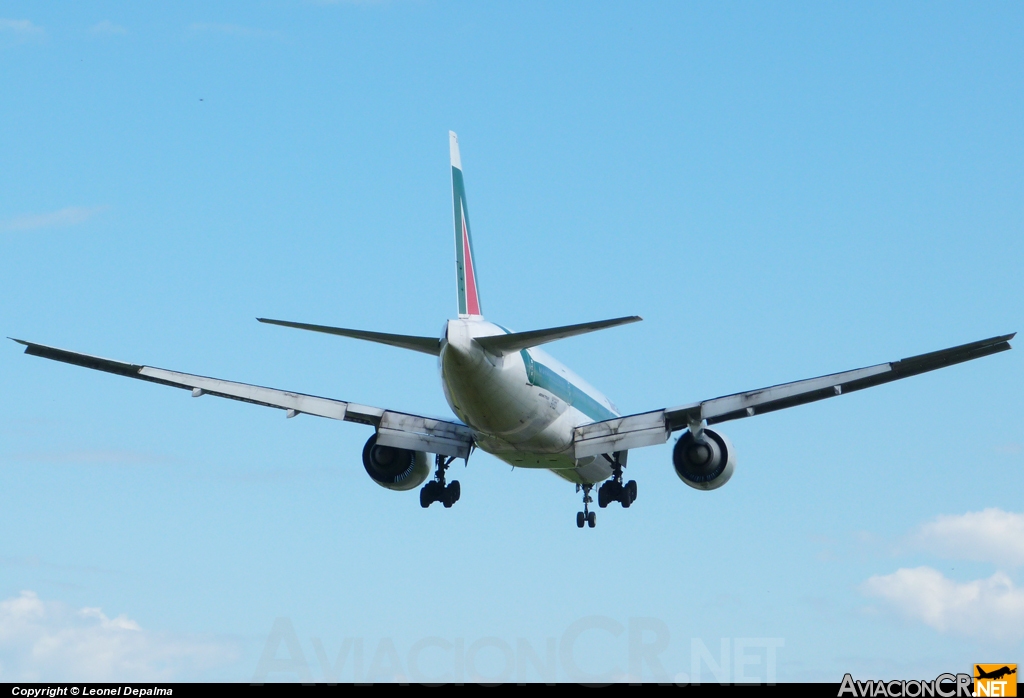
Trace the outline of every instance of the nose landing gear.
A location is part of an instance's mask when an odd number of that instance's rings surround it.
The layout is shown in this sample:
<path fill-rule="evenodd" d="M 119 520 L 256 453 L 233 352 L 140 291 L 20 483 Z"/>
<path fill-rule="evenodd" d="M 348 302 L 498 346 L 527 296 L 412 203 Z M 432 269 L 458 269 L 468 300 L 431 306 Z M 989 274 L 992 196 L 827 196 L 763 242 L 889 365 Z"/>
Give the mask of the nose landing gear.
<path fill-rule="evenodd" d="M 577 485 L 577 493 L 582 489 L 584 493 L 583 499 L 584 511 L 577 513 L 576 521 L 578 528 L 582 528 L 586 525 L 593 529 L 596 525 L 596 512 L 589 511 L 589 504 L 594 502 L 590 495 L 593 484 L 585 484 L 583 485 Z"/>
<path fill-rule="evenodd" d="M 427 508 L 434 502 L 441 502 L 445 508 L 449 508 L 459 500 L 461 492 L 460 483 L 456 480 L 446 485 L 445 478 L 445 471 L 456 458 L 436 455 L 436 467 L 435 478 L 424 485 L 420 492 L 420 503 L 422 508 Z"/>

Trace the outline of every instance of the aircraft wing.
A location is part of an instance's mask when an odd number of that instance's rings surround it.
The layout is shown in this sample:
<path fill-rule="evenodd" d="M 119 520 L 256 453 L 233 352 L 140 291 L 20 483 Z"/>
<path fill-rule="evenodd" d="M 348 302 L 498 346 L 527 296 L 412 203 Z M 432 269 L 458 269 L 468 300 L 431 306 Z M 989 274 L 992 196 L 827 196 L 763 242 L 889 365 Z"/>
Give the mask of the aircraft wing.
<path fill-rule="evenodd" d="M 371 425 L 377 429 L 378 444 L 462 458 L 468 458 L 474 439 L 473 430 L 460 423 L 409 414 L 332 399 L 195 375 L 107 359 L 15 339 L 27 348 L 24 353 L 75 365 L 192 391 L 193 397 L 211 395 L 286 410 L 288 417 L 305 414 Z"/>
<path fill-rule="evenodd" d="M 720 397 L 674 408 L 662 409 L 579 426 L 574 432 L 574 451 L 577 458 L 664 443 L 672 432 L 706 421 L 708 425 L 795 406 L 874 386 L 1008 350 L 1013 333 L 892 362 Z"/>

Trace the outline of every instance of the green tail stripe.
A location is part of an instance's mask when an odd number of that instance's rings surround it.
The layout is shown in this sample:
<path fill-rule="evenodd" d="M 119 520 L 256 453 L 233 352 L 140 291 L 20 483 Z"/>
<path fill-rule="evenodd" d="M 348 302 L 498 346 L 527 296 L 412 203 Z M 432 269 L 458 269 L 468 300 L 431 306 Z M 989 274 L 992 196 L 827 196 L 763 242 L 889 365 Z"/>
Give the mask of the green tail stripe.
<path fill-rule="evenodd" d="M 537 361 L 524 349 L 520 352 L 526 366 L 528 380 L 530 384 L 546 390 L 581 412 L 594 421 L 602 421 L 620 416 L 606 407 L 553 370 Z"/>
<path fill-rule="evenodd" d="M 453 212 L 455 233 L 458 291 L 459 315 L 473 314 L 480 314 L 480 308 L 475 259 L 463 174 L 459 168 L 452 166 L 453 204 Z M 467 264 L 463 234 L 464 228 L 469 250 L 469 259 Z M 470 273 L 473 278 L 466 279 Z"/>

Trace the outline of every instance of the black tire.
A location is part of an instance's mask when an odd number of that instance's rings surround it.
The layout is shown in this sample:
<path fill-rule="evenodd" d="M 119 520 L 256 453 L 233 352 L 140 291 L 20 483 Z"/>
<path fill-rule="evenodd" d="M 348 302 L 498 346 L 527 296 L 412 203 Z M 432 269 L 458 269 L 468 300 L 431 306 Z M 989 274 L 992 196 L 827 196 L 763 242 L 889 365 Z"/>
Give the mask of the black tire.
<path fill-rule="evenodd" d="M 594 528 L 596 525 L 596 512 L 591 511 L 587 517 L 587 523 L 590 528 Z"/>
<path fill-rule="evenodd" d="M 428 508 L 434 500 L 432 496 L 432 488 L 429 486 L 434 483 L 429 483 L 420 489 L 420 503 L 422 508 Z"/>
<path fill-rule="evenodd" d="M 599 489 L 598 494 L 598 506 L 601 508 L 606 508 L 610 501 L 608 489 L 608 483 L 604 483 Z"/>
<path fill-rule="evenodd" d="M 577 527 L 582 529 L 584 527 L 586 519 L 584 514 L 582 511 L 577 513 L 576 521 Z"/>
<path fill-rule="evenodd" d="M 631 503 L 636 501 L 637 497 L 637 482 L 632 480 L 627 483 L 626 488 L 629 493 L 629 498 Z"/>
<path fill-rule="evenodd" d="M 461 493 L 461 489 L 459 481 L 455 480 L 450 483 L 447 488 L 449 492 L 449 496 L 453 504 L 458 501 L 459 501 Z"/>

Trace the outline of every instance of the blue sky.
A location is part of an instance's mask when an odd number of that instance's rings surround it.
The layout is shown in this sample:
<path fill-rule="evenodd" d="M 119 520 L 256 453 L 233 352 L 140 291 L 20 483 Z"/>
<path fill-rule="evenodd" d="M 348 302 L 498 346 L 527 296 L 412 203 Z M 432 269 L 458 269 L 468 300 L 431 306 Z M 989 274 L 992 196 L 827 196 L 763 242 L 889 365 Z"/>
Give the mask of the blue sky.
<path fill-rule="evenodd" d="M 435 334 L 455 309 L 447 129 L 460 134 L 484 312 L 489 319 L 522 330 L 637 313 L 646 322 L 560 342 L 550 350 L 631 413 L 905 357 L 1022 328 L 1024 234 L 1024 9 L 1018 4 L 816 4 L 284 2 L 5 4 L 0 12 L 0 261 L 2 334 L 118 359 L 429 414 L 449 415 L 431 356 L 257 324 L 257 315 L 409 334 Z M 740 456 L 733 481 L 710 494 L 689 489 L 672 473 L 669 445 L 631 453 L 628 474 L 640 484 L 633 508 L 601 510 L 596 530 L 576 530 L 577 493 L 549 473 L 515 471 L 482 452 L 457 469 L 463 498 L 453 509 L 420 509 L 415 493 L 386 492 L 367 479 L 359 460 L 366 428 L 209 398 L 23 356 L 12 342 L 0 357 L 0 677 L 252 679 L 270 637 L 281 641 L 268 680 L 300 678 L 281 629 L 290 629 L 314 679 L 330 678 L 319 659 L 363 644 L 361 679 L 427 676 L 544 678 L 522 657 L 580 635 L 571 658 L 587 676 L 635 676 L 629 648 L 665 639 L 657 665 L 640 662 L 642 677 L 686 680 L 703 646 L 715 660 L 754 657 L 743 675 L 765 679 L 771 644 L 779 679 L 928 678 L 982 661 L 1019 661 L 1024 639 L 1024 511 L 1024 375 L 1020 350 L 833 400 L 724 425 Z M 354 679 L 355 653 L 335 673 Z M 577 678 L 558 653 L 557 677 Z"/>

